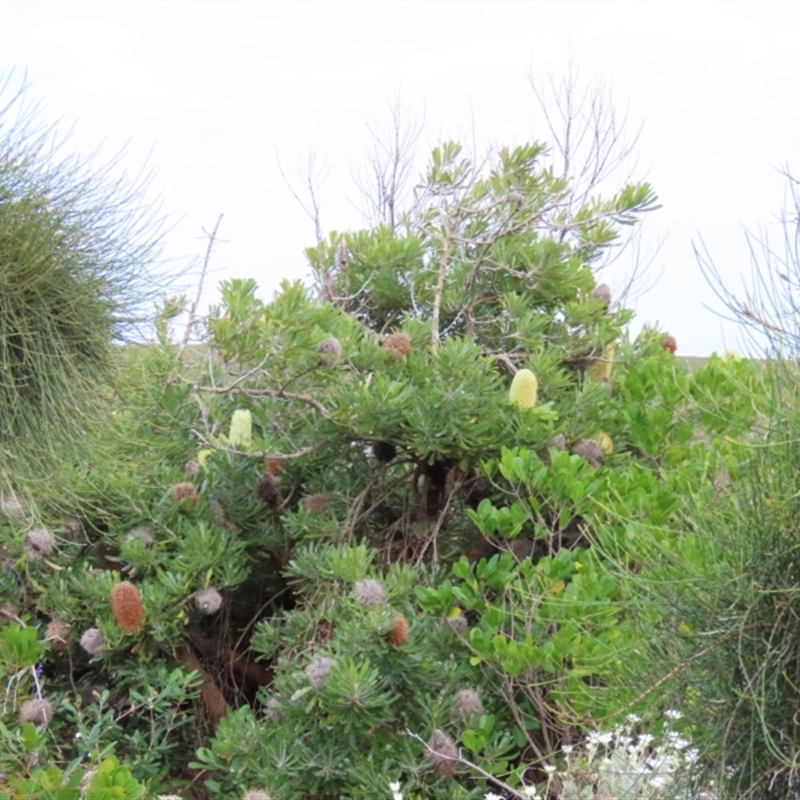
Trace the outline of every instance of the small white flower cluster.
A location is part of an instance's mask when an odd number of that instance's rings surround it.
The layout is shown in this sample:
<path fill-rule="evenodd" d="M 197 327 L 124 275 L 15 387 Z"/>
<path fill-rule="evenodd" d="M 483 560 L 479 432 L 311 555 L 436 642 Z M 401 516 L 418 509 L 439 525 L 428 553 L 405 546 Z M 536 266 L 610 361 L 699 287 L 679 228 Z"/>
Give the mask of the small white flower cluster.
<path fill-rule="evenodd" d="M 664 797 L 673 800 L 688 800 L 691 795 L 690 778 L 698 765 L 699 751 L 690 747 L 690 742 L 671 727 L 671 723 L 683 717 L 680 711 L 670 710 L 665 712 L 666 724 L 661 738 L 635 731 L 640 719 L 634 715 L 629 716 L 627 722 L 608 732 L 591 732 L 581 747 L 567 746 L 563 748 L 565 762 L 561 769 L 551 765 L 543 767 L 550 782 L 558 775 L 561 785 L 560 800 L 593 800 L 597 797 L 613 797 L 622 800 L 659 800 Z"/>

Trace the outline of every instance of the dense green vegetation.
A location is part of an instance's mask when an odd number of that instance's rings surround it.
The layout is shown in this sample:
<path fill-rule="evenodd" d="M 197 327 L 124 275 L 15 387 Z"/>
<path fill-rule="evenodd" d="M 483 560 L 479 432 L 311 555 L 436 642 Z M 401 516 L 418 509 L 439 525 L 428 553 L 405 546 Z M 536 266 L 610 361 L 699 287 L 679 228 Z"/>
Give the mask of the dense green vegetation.
<path fill-rule="evenodd" d="M 693 370 L 675 358 L 667 332 L 647 329 L 633 341 L 626 331 L 631 317 L 593 270 L 623 231 L 656 207 L 648 184 L 630 184 L 608 198 L 569 203 L 569 181 L 541 166 L 542 145 L 504 149 L 479 168 L 450 142 L 435 150 L 408 213 L 396 224 L 331 236 L 307 252 L 319 291 L 288 283 L 267 303 L 251 281 L 227 280 L 201 331 L 202 348 L 184 348 L 168 331 L 186 302 L 171 297 L 158 308 L 154 342 L 126 348 L 115 371 L 106 358 L 115 323 L 113 286 L 91 267 L 45 286 L 71 303 L 47 306 L 51 315 L 95 314 L 97 339 L 80 340 L 90 364 L 100 358 L 105 372 L 84 374 L 93 402 L 91 423 L 66 401 L 60 410 L 87 428 L 84 446 L 50 467 L 56 477 L 6 464 L 0 504 L 0 668 L 3 674 L 0 798 L 288 798 L 681 797 L 787 798 L 795 781 L 798 646 L 796 632 L 797 401 L 792 371 L 716 355 Z M 44 343 L 73 342 L 59 326 L 20 329 L 14 303 L 2 310 L 3 389 L 24 425 L 0 416 L 4 451 L 20 459 L 40 408 L 23 400 L 38 364 L 8 360 L 31 329 Z M 0 272 L 18 294 L 29 285 L 21 248 L 42 214 L 41 251 L 83 255 L 84 229 L 70 227 L 45 200 L 41 209 L 12 196 L 0 209 L 20 247 L 0 252 Z M 57 368 L 70 353 L 54 348 L 51 373 L 68 380 Z"/>

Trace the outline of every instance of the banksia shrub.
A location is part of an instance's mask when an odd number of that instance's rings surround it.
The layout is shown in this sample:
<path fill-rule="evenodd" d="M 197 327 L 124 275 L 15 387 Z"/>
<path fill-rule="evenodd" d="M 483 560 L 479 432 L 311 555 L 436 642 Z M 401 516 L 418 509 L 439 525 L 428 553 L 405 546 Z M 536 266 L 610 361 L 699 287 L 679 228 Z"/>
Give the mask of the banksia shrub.
<path fill-rule="evenodd" d="M 42 559 L 52 551 L 55 543 L 55 539 L 52 533 L 45 529 L 40 528 L 30 530 L 26 535 L 25 540 L 24 549 L 29 558 L 36 559 Z"/>
<path fill-rule="evenodd" d="M 385 341 L 382 348 L 384 353 L 392 356 L 396 360 L 404 359 L 411 351 L 412 345 L 410 337 L 405 332 L 397 332 L 390 335 Z"/>
<path fill-rule="evenodd" d="M 603 450 L 598 442 L 592 439 L 584 439 L 576 443 L 572 449 L 572 454 L 584 457 L 594 468 L 600 468 L 604 454 Z"/>
<path fill-rule="evenodd" d="M 212 586 L 195 594 L 195 602 L 198 608 L 203 614 L 210 615 L 215 613 L 222 607 L 222 597 L 218 590 Z"/>
<path fill-rule="evenodd" d="M 137 587 L 129 581 L 123 581 L 115 586 L 111 591 L 110 597 L 112 610 L 117 625 L 124 633 L 134 633 L 139 631 L 144 619 L 144 611 Z"/>
<path fill-rule="evenodd" d="M 89 655 L 98 655 L 102 652 L 105 645 L 105 639 L 101 631 L 97 628 L 88 628 L 82 635 L 80 639 L 80 645 Z"/>
<path fill-rule="evenodd" d="M 480 717 L 484 712 L 484 707 L 477 692 L 473 689 L 465 689 L 460 691 L 456 694 L 452 711 L 453 718 L 463 722 L 467 721 L 474 716 Z"/>
<path fill-rule="evenodd" d="M 453 740 L 445 733 L 439 729 L 435 729 L 427 744 L 429 749 L 428 754 L 430 758 L 434 763 L 436 772 L 449 777 L 453 777 L 457 770 L 457 759 L 458 752 Z"/>
<path fill-rule="evenodd" d="M 305 669 L 306 674 L 311 684 L 315 689 L 320 690 L 323 688 L 327 677 L 335 663 L 331 658 L 321 656 L 314 659 Z"/>
<path fill-rule="evenodd" d="M 398 614 L 393 627 L 386 636 L 387 642 L 393 646 L 400 646 L 404 644 L 407 639 L 409 630 L 409 625 L 408 621 L 404 615 Z"/>
<path fill-rule="evenodd" d="M 45 632 L 45 639 L 49 641 L 53 650 L 58 651 L 63 651 L 67 649 L 69 645 L 70 633 L 71 627 L 69 623 L 59 618 L 54 618 L 48 625 Z"/>
<path fill-rule="evenodd" d="M 513 378 L 509 393 L 509 402 L 519 408 L 525 410 L 533 407 L 537 404 L 538 383 L 537 379 L 531 370 L 527 369 L 520 369 Z"/>
<path fill-rule="evenodd" d="M 338 339 L 334 337 L 330 337 L 319 343 L 316 349 L 321 356 L 320 361 L 323 365 L 332 366 L 338 362 L 341 352 L 341 345 Z"/>
<path fill-rule="evenodd" d="M 20 726 L 26 723 L 43 724 L 47 724 L 52 718 L 52 707 L 49 701 L 37 698 L 23 702 L 20 708 L 19 717 Z"/>
<path fill-rule="evenodd" d="M 306 510 L 311 512 L 316 511 L 323 511 L 327 509 L 328 505 L 328 498 L 326 494 L 322 493 L 315 493 L 304 498 L 303 505 Z"/>
<path fill-rule="evenodd" d="M 354 593 L 356 599 L 362 606 L 367 607 L 380 604 L 384 602 L 386 598 L 386 594 L 384 588 L 377 580 L 371 579 L 359 580 L 355 585 Z"/>

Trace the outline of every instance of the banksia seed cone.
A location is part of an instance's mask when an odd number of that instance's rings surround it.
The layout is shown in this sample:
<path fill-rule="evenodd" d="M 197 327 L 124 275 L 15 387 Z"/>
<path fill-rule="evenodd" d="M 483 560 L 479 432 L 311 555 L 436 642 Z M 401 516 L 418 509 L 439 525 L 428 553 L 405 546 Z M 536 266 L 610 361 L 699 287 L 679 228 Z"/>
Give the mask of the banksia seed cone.
<path fill-rule="evenodd" d="M 439 729 L 435 729 L 427 744 L 429 749 L 428 754 L 435 766 L 435 770 L 440 774 L 452 777 L 455 775 L 457 768 L 457 763 L 456 759 L 458 754 L 456 746 L 450 737 L 445 733 Z"/>
<path fill-rule="evenodd" d="M 473 689 L 465 689 L 460 691 L 456 694 L 452 714 L 453 718 L 460 721 L 465 722 L 474 716 L 480 717 L 484 712 L 484 707 L 477 692 Z"/>
<path fill-rule="evenodd" d="M 325 683 L 326 679 L 332 668 L 335 662 L 331 659 L 326 657 L 317 657 L 306 667 L 305 671 L 308 678 L 313 687 L 318 690 L 322 689 Z"/>
<path fill-rule="evenodd" d="M 310 512 L 317 511 L 323 511 L 327 509 L 328 505 L 328 498 L 326 494 L 322 493 L 315 493 L 304 498 L 303 503 L 305 509 Z"/>
<path fill-rule="evenodd" d="M 118 627 L 125 633 L 136 633 L 140 628 L 144 619 L 144 611 L 137 587 L 129 581 L 123 581 L 115 586 L 112 590 L 110 596 L 112 611 Z"/>
<path fill-rule="evenodd" d="M 592 293 L 593 298 L 602 302 L 606 309 L 608 309 L 611 303 L 611 292 L 610 287 L 604 283 L 597 286 Z"/>
<path fill-rule="evenodd" d="M 199 500 L 199 496 L 195 493 L 195 485 L 190 482 L 181 482 L 173 485 L 172 490 L 173 499 L 177 502 L 182 502 L 190 508 L 195 506 Z"/>
<path fill-rule="evenodd" d="M 318 344 L 316 350 L 321 356 L 320 361 L 323 365 L 332 366 L 338 362 L 341 354 L 341 345 L 338 339 L 334 337 L 329 337 Z"/>
<path fill-rule="evenodd" d="M 674 336 L 668 334 L 664 339 L 662 343 L 662 348 L 668 351 L 674 355 L 677 349 L 677 342 Z"/>
<path fill-rule="evenodd" d="M 51 552 L 55 543 L 54 535 L 47 530 L 42 528 L 28 531 L 25 540 L 24 549 L 29 558 L 37 560 L 43 558 Z"/>
<path fill-rule="evenodd" d="M 600 468 L 604 453 L 599 443 L 592 439 L 584 439 L 576 443 L 572 449 L 572 454 L 581 456 L 587 460 L 593 467 Z"/>
<path fill-rule="evenodd" d="M 81 646 L 89 655 L 99 655 L 102 651 L 105 645 L 105 640 L 101 631 L 97 628 L 88 628 L 82 635 L 80 641 Z"/>
<path fill-rule="evenodd" d="M 37 698 L 26 701 L 21 705 L 19 715 L 19 721 L 20 725 L 27 723 L 42 724 L 47 724 L 52 718 L 52 707 L 49 701 Z"/>
<path fill-rule="evenodd" d="M 404 644 L 407 639 L 409 630 L 409 624 L 404 615 L 398 614 L 393 627 L 386 636 L 387 642 L 393 646 L 400 646 Z"/>
<path fill-rule="evenodd" d="M 263 474 L 259 481 L 256 493 L 261 500 L 271 508 L 276 508 L 280 501 L 280 493 L 279 488 L 280 482 L 279 478 L 269 472 Z"/>
<path fill-rule="evenodd" d="M 517 372 L 513 379 L 509 393 L 509 402 L 521 409 L 528 409 L 533 407 L 537 404 L 538 382 L 533 372 L 528 369 L 522 369 Z"/>
<path fill-rule="evenodd" d="M 252 416 L 250 410 L 237 409 L 232 416 L 229 433 L 229 444 L 235 448 L 245 449 L 249 448 L 252 442 Z"/>
<path fill-rule="evenodd" d="M 387 442 L 378 441 L 372 443 L 372 452 L 376 459 L 381 462 L 391 462 L 396 457 L 397 453 L 396 447 L 392 444 Z"/>
<path fill-rule="evenodd" d="M 45 639 L 49 641 L 53 650 L 58 651 L 63 651 L 67 649 L 69 644 L 71 625 L 63 619 L 54 618 L 48 625 L 45 632 Z"/>
<path fill-rule="evenodd" d="M 9 494 L 0 495 L 0 515 L 10 518 L 21 518 L 24 514 L 24 507 L 17 497 L 13 493 Z"/>
<path fill-rule="evenodd" d="M 241 800 L 271 800 L 270 796 L 265 792 L 261 790 L 255 789 L 248 790 L 243 796 Z"/>
<path fill-rule="evenodd" d="M 210 615 L 216 613 L 220 608 L 222 604 L 222 597 L 217 589 L 210 587 L 195 594 L 195 602 L 198 608 L 203 614 Z"/>
<path fill-rule="evenodd" d="M 401 332 L 397 332 L 390 335 L 385 341 L 383 345 L 383 352 L 392 356 L 396 361 L 406 357 L 411 351 L 411 340 L 407 333 Z"/>
<path fill-rule="evenodd" d="M 589 377 L 595 380 L 610 380 L 610 377 L 613 365 L 613 360 L 616 347 L 616 341 L 607 345 L 603 351 L 602 357 L 593 361 L 587 369 L 587 373 Z"/>
<path fill-rule="evenodd" d="M 367 607 L 380 604 L 386 600 L 386 594 L 384 588 L 377 580 L 371 579 L 365 579 L 356 582 L 354 592 L 356 599 L 362 606 Z"/>
<path fill-rule="evenodd" d="M 566 438 L 564 434 L 558 434 L 547 442 L 548 449 L 552 448 L 559 451 L 563 451 L 567 449 L 567 442 Z"/>
<path fill-rule="evenodd" d="M 151 529 L 145 526 L 139 526 L 129 531 L 125 537 L 127 542 L 132 542 L 137 540 L 141 541 L 144 547 L 150 547 L 154 542 L 154 537 Z"/>

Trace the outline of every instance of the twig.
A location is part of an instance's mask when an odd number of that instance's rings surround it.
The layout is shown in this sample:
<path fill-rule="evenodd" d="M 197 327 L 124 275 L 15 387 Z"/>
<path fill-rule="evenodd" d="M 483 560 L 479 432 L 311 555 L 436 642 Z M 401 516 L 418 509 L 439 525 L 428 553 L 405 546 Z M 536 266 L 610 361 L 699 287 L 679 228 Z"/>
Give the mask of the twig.
<path fill-rule="evenodd" d="M 197 308 L 200 301 L 213 247 L 215 243 L 219 227 L 224 214 L 220 214 L 212 232 L 208 236 L 208 243 L 198 283 L 196 295 L 190 310 L 181 344 L 178 353 L 179 358 L 187 346 L 192 329 L 195 323 Z"/>

